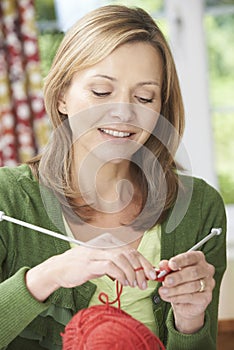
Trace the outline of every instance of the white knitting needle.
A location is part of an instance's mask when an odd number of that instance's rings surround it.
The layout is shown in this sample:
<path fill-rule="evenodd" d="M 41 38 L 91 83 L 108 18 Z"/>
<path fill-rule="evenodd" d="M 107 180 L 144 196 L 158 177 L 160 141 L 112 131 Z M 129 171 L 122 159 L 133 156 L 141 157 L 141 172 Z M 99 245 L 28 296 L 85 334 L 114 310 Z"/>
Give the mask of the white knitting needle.
<path fill-rule="evenodd" d="M 10 222 L 14 223 L 21 226 L 26 227 L 39 232 L 52 236 L 68 242 L 73 243 L 78 245 L 87 246 L 85 243 L 72 238 L 52 231 L 35 225 L 16 219 L 5 215 L 6 214 L 2 211 L 0 211 L 0 222 L 4 220 Z"/>
<path fill-rule="evenodd" d="M 212 228 L 210 233 L 204 238 L 188 250 L 187 252 L 194 251 L 195 251 L 199 248 L 205 243 L 209 240 L 216 235 L 220 235 L 222 231 L 222 229 L 220 228 Z M 161 278 L 165 276 L 172 271 L 170 271 L 162 270 L 157 277 L 157 278 Z"/>
<path fill-rule="evenodd" d="M 4 220 L 10 222 L 17 224 L 22 226 L 54 237 L 72 243 L 83 246 L 87 246 L 87 244 L 78 240 L 72 238 L 44 228 L 25 222 L 5 215 L 4 211 L 0 211 L 0 222 Z M 216 235 L 220 235 L 223 229 L 219 228 L 212 228 L 211 233 L 187 251 L 195 251 L 211 238 Z M 169 272 L 165 270 L 162 270 L 156 278 L 160 278 L 166 276 Z"/>

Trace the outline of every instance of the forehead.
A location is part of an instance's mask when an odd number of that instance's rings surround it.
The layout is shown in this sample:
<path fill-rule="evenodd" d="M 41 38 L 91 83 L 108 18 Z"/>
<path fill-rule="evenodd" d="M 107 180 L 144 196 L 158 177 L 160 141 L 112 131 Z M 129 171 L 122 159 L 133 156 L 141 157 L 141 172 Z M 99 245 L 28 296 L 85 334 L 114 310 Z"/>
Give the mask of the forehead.
<path fill-rule="evenodd" d="M 97 74 L 110 75 L 114 77 L 122 77 L 122 78 L 136 75 L 145 79 L 156 78 L 161 80 L 163 64 L 162 58 L 160 52 L 152 45 L 148 43 L 142 42 L 134 42 L 130 43 L 124 44 L 117 48 L 110 54 L 102 60 L 94 65 L 90 67 L 78 72 L 75 76 L 84 77 L 82 78 L 94 76 Z"/>
<path fill-rule="evenodd" d="M 132 66 L 132 63 L 138 64 L 140 66 L 149 65 L 153 64 L 153 65 L 157 64 L 161 65 L 161 56 L 158 50 L 149 43 L 139 42 L 134 42 L 122 45 L 117 48 L 109 55 L 98 64 L 107 64 L 112 62 L 116 64 L 123 64 L 126 66 Z"/>

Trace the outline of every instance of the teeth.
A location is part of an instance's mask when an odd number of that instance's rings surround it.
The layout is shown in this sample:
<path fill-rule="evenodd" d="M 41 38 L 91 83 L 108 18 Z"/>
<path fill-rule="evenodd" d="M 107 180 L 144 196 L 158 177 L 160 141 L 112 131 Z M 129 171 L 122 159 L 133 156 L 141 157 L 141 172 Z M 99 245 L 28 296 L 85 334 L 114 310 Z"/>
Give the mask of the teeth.
<path fill-rule="evenodd" d="M 107 134 L 111 135 L 115 137 L 121 137 L 121 138 L 130 136 L 131 134 L 131 133 L 118 131 L 114 130 L 106 129 L 99 129 L 103 132 Z"/>

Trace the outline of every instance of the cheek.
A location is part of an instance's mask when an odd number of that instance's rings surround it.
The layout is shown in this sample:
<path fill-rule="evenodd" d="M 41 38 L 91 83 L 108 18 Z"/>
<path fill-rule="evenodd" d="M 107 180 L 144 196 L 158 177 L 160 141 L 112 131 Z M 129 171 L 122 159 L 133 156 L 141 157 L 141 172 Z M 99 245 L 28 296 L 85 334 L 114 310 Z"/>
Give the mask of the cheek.
<path fill-rule="evenodd" d="M 65 99 L 67 111 L 68 116 L 71 117 L 78 114 L 79 112 L 84 110 L 92 106 L 92 103 L 91 98 L 88 94 L 88 92 L 78 87 L 73 86 L 66 94 Z"/>
<path fill-rule="evenodd" d="M 92 136 L 92 132 L 88 132 L 86 133 L 78 136 L 73 134 L 73 141 L 74 145 L 81 146 L 81 145 L 86 148 L 92 149 L 92 148 L 94 145 L 93 137 Z"/>
<path fill-rule="evenodd" d="M 69 117 L 73 117 L 77 115 L 78 115 L 78 113 L 86 108 L 87 104 L 88 103 L 85 103 L 81 100 L 77 98 L 76 99 L 70 100 L 68 100 L 66 104 L 67 112 L 67 113 Z"/>
<path fill-rule="evenodd" d="M 69 122 L 72 133 L 73 141 L 82 143 L 87 142 L 92 143 L 93 126 L 91 121 L 90 119 L 92 118 L 82 118 L 82 112 L 81 112 L 77 115 L 72 116 L 74 117 L 69 117 Z"/>
<path fill-rule="evenodd" d="M 138 127 L 140 127 L 145 132 L 151 134 L 153 131 L 154 130 L 159 118 L 160 112 L 157 111 L 160 109 L 152 108 L 148 108 L 141 106 L 137 106 L 135 110 L 136 119 Z"/>
<path fill-rule="evenodd" d="M 156 112 L 147 112 L 146 114 L 145 112 L 144 119 L 143 117 L 144 123 L 142 120 L 139 126 L 143 129 L 142 133 L 142 137 L 147 140 L 154 131 L 157 124 L 159 118 L 159 114 Z"/>

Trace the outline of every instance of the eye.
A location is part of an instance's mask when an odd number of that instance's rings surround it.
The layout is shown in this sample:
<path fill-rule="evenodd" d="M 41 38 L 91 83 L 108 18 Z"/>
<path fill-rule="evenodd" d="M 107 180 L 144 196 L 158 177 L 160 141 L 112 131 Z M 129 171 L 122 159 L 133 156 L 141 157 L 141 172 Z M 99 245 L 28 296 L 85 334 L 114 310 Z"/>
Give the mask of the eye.
<path fill-rule="evenodd" d="M 144 104 L 148 103 L 152 103 L 153 102 L 153 98 L 146 98 L 138 96 L 135 96 L 139 102 Z"/>
<path fill-rule="evenodd" d="M 101 91 L 91 90 L 94 95 L 99 97 L 103 97 L 107 96 L 111 94 L 111 92 L 107 91 Z"/>

